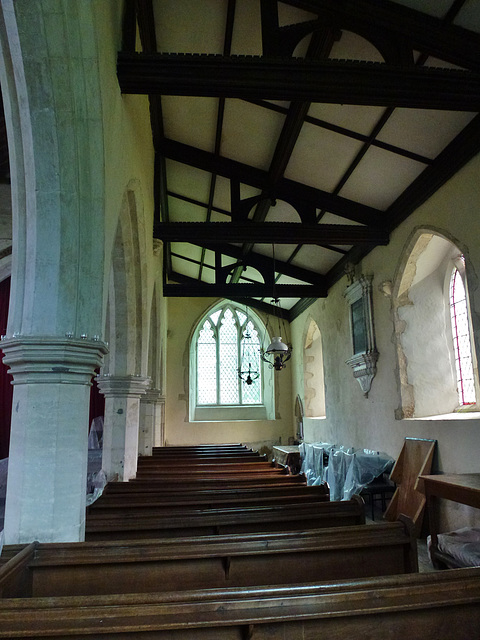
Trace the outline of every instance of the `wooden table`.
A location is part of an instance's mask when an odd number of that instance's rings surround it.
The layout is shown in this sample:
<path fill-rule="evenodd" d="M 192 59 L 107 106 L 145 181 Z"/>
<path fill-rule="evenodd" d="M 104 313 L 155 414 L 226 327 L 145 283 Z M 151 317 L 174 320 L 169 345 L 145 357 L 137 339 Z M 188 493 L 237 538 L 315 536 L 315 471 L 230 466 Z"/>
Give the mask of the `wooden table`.
<path fill-rule="evenodd" d="M 435 563 L 435 558 L 440 558 L 441 554 L 438 550 L 438 539 L 437 504 L 438 498 L 452 501 L 470 506 L 476 508 L 480 508 L 480 473 L 474 473 L 470 474 L 420 475 L 419 480 L 423 481 L 426 498 L 432 544 L 431 550 L 432 562 L 438 569 L 438 564 Z"/>
<path fill-rule="evenodd" d="M 301 459 L 298 445 L 287 445 L 283 446 L 273 446 L 273 456 L 276 466 L 280 466 L 287 467 L 290 474 L 298 474 L 301 467 Z"/>

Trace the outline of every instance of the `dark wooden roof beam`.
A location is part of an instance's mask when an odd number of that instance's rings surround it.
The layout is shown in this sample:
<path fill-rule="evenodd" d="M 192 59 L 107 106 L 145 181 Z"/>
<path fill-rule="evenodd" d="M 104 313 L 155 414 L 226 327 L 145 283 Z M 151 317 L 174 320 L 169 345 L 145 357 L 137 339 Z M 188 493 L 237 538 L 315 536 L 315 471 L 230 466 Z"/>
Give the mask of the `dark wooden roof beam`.
<path fill-rule="evenodd" d="M 252 251 L 247 255 L 243 255 L 242 248 L 229 244 L 217 244 L 201 243 L 191 240 L 191 244 L 197 245 L 212 251 L 218 251 L 224 255 L 242 262 L 243 266 L 250 266 L 256 268 L 260 271 L 272 271 L 273 269 L 280 274 L 311 284 L 322 284 L 325 278 L 322 274 L 275 259 L 275 261 L 269 257 Z"/>
<path fill-rule="evenodd" d="M 272 298 L 272 286 L 261 283 L 238 283 L 214 284 L 206 283 L 195 280 L 192 284 L 163 284 L 163 295 L 166 297 L 204 297 L 245 298 L 247 297 Z M 327 297 L 327 291 L 325 287 L 320 285 L 275 284 L 275 295 L 280 298 L 323 297 Z"/>
<path fill-rule="evenodd" d="M 340 25 L 344 22 L 349 25 L 355 21 L 360 31 L 364 25 L 368 28 L 372 26 L 380 31 L 386 31 L 406 39 L 414 49 L 465 68 L 480 71 L 480 34 L 455 25 L 447 24 L 442 20 L 388 0 L 282 0 L 285 4 L 293 6 L 327 19 L 334 20 Z"/>
<path fill-rule="evenodd" d="M 354 225 L 336 225 L 324 224 L 308 225 L 299 223 L 273 222 L 256 223 L 184 222 L 171 222 L 154 224 L 154 236 L 164 241 L 191 242 L 202 243 L 230 242 L 237 243 L 250 242 L 263 244 L 325 244 L 356 245 L 360 244 L 374 246 L 388 244 L 389 238 L 385 231 L 369 227 Z"/>
<path fill-rule="evenodd" d="M 119 52 L 117 72 L 122 93 L 198 96 L 251 99 L 268 99 L 395 107 L 472 111 L 480 110 L 480 75 L 475 72 L 413 66 L 397 67 L 376 63 L 325 60 L 277 59 L 265 59 L 261 57 L 227 57 L 215 55 L 175 54 L 151 54 Z"/>
<path fill-rule="evenodd" d="M 290 203 L 297 201 L 311 204 L 319 209 L 323 209 L 352 221 L 381 228 L 384 223 L 384 215 L 382 211 L 312 187 L 283 178 L 277 182 L 271 195 L 276 199 L 283 200 Z M 262 190 L 270 188 L 268 172 L 228 158 L 219 156 L 186 144 L 168 139 L 164 139 L 161 146 L 161 151 L 165 157 L 205 171 L 214 172 L 223 177 L 235 180 Z"/>

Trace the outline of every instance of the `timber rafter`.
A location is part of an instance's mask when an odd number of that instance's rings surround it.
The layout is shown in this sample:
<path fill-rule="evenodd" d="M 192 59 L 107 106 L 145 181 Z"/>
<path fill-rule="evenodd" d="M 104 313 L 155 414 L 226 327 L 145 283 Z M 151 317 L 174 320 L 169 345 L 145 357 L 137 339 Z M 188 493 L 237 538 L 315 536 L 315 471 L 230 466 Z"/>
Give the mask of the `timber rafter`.
<path fill-rule="evenodd" d="M 216 283 L 204 294 L 244 299 L 241 288 L 233 296 L 227 287 L 238 283 L 246 266 L 257 268 L 271 288 L 272 274 L 283 274 L 311 285 L 287 315 L 292 320 L 321 295 L 312 291 L 330 287 L 343 276 L 346 264 L 359 262 L 374 246 L 388 242 L 388 234 L 480 150 L 479 115 L 436 157 L 423 156 L 387 143 L 378 135 L 397 107 L 478 112 L 480 108 L 480 35 L 452 24 L 463 3 L 454 1 L 442 20 L 387 0 L 281 0 L 285 4 L 310 13 L 313 19 L 280 27 L 278 0 L 260 0 L 263 56 L 230 56 L 235 22 L 235 0 L 228 0 L 223 55 L 162 54 L 157 51 L 153 0 L 125 0 L 123 51 L 118 54 L 118 79 L 122 91 L 149 94 L 155 157 L 155 201 L 154 236 L 165 239 L 165 277 L 179 287 L 201 286 L 203 268 L 213 269 L 205 261 L 206 250 L 214 251 Z M 226 99 L 233 97 L 285 111 L 285 120 L 267 171 L 222 156 L 223 114 Z M 324 126 L 341 135 L 349 135 L 364 143 L 333 189 L 327 192 L 283 177 L 304 123 Z M 423 164 L 425 168 L 385 211 L 341 197 L 342 189 L 371 145 Z M 164 137 L 161 94 L 219 97 L 215 142 L 210 153 Z M 212 173 L 208 198 L 204 198 L 205 219 L 203 231 L 171 226 L 169 219 L 169 197 L 190 198 L 195 194 L 173 194 L 168 190 L 166 164 L 168 159 Z M 365 135 L 355 131 L 342 131 L 335 124 L 317 122 L 309 112 L 311 102 L 387 106 L 375 127 Z M 333 45 L 344 29 L 360 35 L 378 49 L 385 63 L 371 63 L 329 60 Z M 322 276 L 291 264 L 303 243 L 316 244 L 344 255 Z M 191 279 L 173 272 L 170 243 L 173 239 L 202 247 L 197 278 Z M 293 234 L 264 221 L 277 200 L 285 201 L 297 211 L 300 220 L 291 227 Z M 255 243 L 287 243 L 299 243 L 287 261 L 276 261 L 255 252 Z M 218 211 L 215 205 L 215 183 L 217 175 L 230 181 L 231 211 Z M 312 33 L 305 59 L 291 59 L 298 42 Z M 331 213 L 355 224 L 334 226 L 321 224 L 324 213 Z M 431 57 L 461 68 L 456 70 L 424 67 Z M 213 211 L 230 217 L 232 221 L 213 228 L 210 219 Z M 241 184 L 260 190 L 259 196 L 241 199 Z M 222 255 L 237 260 L 233 266 L 222 268 Z M 137 23 L 143 52 L 135 53 Z M 248 285 L 245 301 L 254 305 L 252 285 Z M 286 107 L 266 100 L 292 101 Z M 182 295 L 201 295 L 185 288 Z"/>
<path fill-rule="evenodd" d="M 164 241 L 188 242 L 195 241 L 199 243 L 232 242 L 241 243 L 245 242 L 269 244 L 337 244 L 356 245 L 360 244 L 374 246 L 388 244 L 388 235 L 385 231 L 358 225 L 338 225 L 324 224 L 310 225 L 298 223 L 276 222 L 255 223 L 251 222 L 242 223 L 200 222 L 172 222 L 156 224 L 154 230 L 154 236 Z"/>
<path fill-rule="evenodd" d="M 323 102 L 328 103 L 471 111 L 480 110 L 480 74 L 468 71 L 411 66 L 392 66 L 381 63 L 298 59 L 270 59 L 255 57 L 183 54 L 161 54 L 119 53 L 117 72 L 122 93 L 242 98 L 247 100 L 262 99 Z"/>

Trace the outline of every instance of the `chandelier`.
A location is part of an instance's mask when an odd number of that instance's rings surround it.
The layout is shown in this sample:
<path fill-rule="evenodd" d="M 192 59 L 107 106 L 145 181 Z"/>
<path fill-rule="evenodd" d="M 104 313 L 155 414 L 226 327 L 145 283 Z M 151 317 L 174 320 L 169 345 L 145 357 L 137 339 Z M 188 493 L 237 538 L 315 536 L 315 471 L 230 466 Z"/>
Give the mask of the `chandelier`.
<path fill-rule="evenodd" d="M 278 336 L 274 336 L 271 342 L 266 349 L 261 348 L 260 355 L 261 359 L 269 365 L 269 367 L 279 371 L 285 368 L 286 364 L 285 364 L 291 357 L 292 352 L 291 347 L 284 343 L 280 334 L 282 333 L 280 325 L 281 323 L 281 310 L 278 298 L 273 298 L 272 303 L 276 311 L 274 315 L 277 319 L 278 329 Z M 269 321 L 267 319 L 266 333 L 267 335 Z"/>
<path fill-rule="evenodd" d="M 256 345 L 252 339 L 251 328 L 251 322 L 248 315 L 248 306 L 246 309 L 246 320 L 244 324 L 243 337 L 241 344 L 241 353 L 240 366 L 238 369 L 238 377 L 248 385 L 250 385 L 259 378 L 260 372 L 254 368 L 252 368 L 252 362 L 254 363 L 258 362 L 258 341 Z M 248 361 L 248 369 L 242 371 L 242 369 Z"/>

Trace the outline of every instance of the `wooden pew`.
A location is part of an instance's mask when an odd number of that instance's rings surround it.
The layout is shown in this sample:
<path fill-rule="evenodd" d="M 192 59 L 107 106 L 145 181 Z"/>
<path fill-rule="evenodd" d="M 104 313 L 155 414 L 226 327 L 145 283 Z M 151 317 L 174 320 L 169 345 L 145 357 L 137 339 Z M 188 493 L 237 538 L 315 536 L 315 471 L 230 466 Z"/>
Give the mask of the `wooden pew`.
<path fill-rule="evenodd" d="M 86 541 L 134 538 L 140 539 L 222 534 L 267 532 L 355 525 L 365 523 L 365 512 L 363 500 L 356 495 L 350 501 L 332 502 L 320 502 L 313 504 L 273 505 L 235 508 L 190 509 L 167 515 L 149 510 L 148 514 L 132 516 L 128 513 L 95 515 L 95 511 L 90 511 L 86 523 Z"/>
<path fill-rule="evenodd" d="M 138 460 L 139 465 L 149 461 L 153 464 L 176 465 L 178 461 L 198 463 L 233 462 L 247 463 L 248 462 L 268 462 L 268 457 L 265 455 L 261 455 L 256 452 L 242 454 L 232 453 L 220 455 L 202 454 L 187 454 L 140 456 Z"/>
<path fill-rule="evenodd" d="M 148 464 L 140 465 L 137 470 L 136 478 L 140 479 L 148 477 L 156 477 L 159 479 L 166 477 L 172 477 L 172 474 L 193 478 L 197 478 L 227 475 L 235 475 L 264 474 L 274 476 L 282 476 L 288 472 L 283 468 L 276 468 L 267 462 L 263 462 L 243 464 L 239 463 L 225 464 L 199 464 L 178 462 L 175 466 L 165 466 L 161 464 Z"/>
<path fill-rule="evenodd" d="M 170 469 L 176 467 L 192 467 L 199 470 L 220 469 L 256 469 L 276 469 L 274 463 L 270 462 L 266 459 L 258 457 L 254 459 L 250 458 L 242 459 L 237 457 L 231 458 L 224 457 L 220 458 L 211 457 L 207 458 L 187 457 L 169 458 L 165 460 L 150 456 L 145 456 L 138 459 L 138 468 L 154 468 L 160 470 L 166 468 Z"/>
<path fill-rule="evenodd" d="M 415 539 L 402 522 L 367 526 L 358 526 L 279 534 L 232 536 L 217 536 L 202 538 L 182 538 L 161 541 L 93 543 L 37 544 L 28 562 L 16 563 L 17 575 L 12 570 L 0 569 L 0 587 L 4 597 L 47 597 L 87 595 L 107 595 L 113 593 L 133 593 L 231 587 L 247 587 L 339 579 L 347 579 L 414 572 L 418 570 Z M 11 565 L 22 552 L 15 554 L 19 547 L 6 547 Z M 26 590 L 19 590 L 21 573 L 28 575 L 29 583 Z M 2 572 L 9 575 L 2 580 Z"/>
<path fill-rule="evenodd" d="M 108 496 L 102 497 L 89 507 L 87 511 L 88 516 L 93 518 L 100 515 L 125 514 L 129 517 L 140 517 L 145 514 L 155 514 L 159 517 L 167 516 L 174 513 L 184 513 L 189 510 L 228 509 L 237 509 L 251 507 L 283 505 L 294 507 L 299 504 L 315 505 L 321 502 L 326 502 L 329 498 L 327 493 L 312 494 L 307 492 L 296 495 L 278 496 L 234 497 L 225 499 L 220 496 L 216 496 L 211 493 L 209 497 L 203 499 L 173 500 L 162 500 L 161 496 L 156 496 L 152 499 L 134 499 L 130 496 L 120 499 L 109 499 Z"/>
<path fill-rule="evenodd" d="M 133 479 L 126 483 L 116 483 L 118 486 L 123 485 L 118 491 L 124 491 L 126 486 L 135 487 L 145 487 L 149 486 L 158 490 L 173 492 L 178 491 L 183 491 L 187 489 L 234 489 L 242 487 L 263 487 L 275 485 L 277 486 L 306 485 L 305 477 L 301 475 L 296 476 L 290 475 L 252 474 L 254 475 L 242 474 L 219 475 L 207 477 L 195 478 L 188 476 L 177 476 L 173 473 L 160 479 L 153 478 L 145 479 Z"/>
<path fill-rule="evenodd" d="M 154 455 L 185 454 L 191 454 L 195 455 L 199 454 L 222 455 L 232 453 L 238 454 L 249 453 L 255 453 L 253 449 L 249 448 L 244 445 L 238 444 L 234 445 L 203 445 L 154 447 L 153 446 L 152 453 Z"/>
<path fill-rule="evenodd" d="M 215 507 L 223 507 L 276 504 L 285 504 L 293 501 L 297 503 L 325 501 L 329 500 L 329 493 L 327 485 L 310 486 L 283 486 L 260 489 L 226 490 L 205 490 L 178 492 L 173 495 L 162 491 L 131 491 L 123 493 L 111 492 L 108 485 L 102 496 L 88 508 L 88 512 L 120 508 L 128 510 L 132 508 L 166 507 L 177 508 L 175 507 L 195 506 L 204 508 Z"/>
<path fill-rule="evenodd" d="M 271 587 L 215 589 L 145 594 L 124 594 L 47 598 L 16 598 L 0 600 L 0 638 L 71 638 L 75 640 L 111 640 L 119 635 L 122 639 L 189 640 L 312 640 L 318 638 L 367 638 L 371 640 L 400 639 L 421 640 L 470 640 L 477 638 L 480 625 L 480 567 L 428 573 L 314 583 Z"/>

